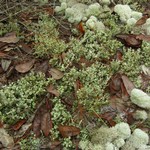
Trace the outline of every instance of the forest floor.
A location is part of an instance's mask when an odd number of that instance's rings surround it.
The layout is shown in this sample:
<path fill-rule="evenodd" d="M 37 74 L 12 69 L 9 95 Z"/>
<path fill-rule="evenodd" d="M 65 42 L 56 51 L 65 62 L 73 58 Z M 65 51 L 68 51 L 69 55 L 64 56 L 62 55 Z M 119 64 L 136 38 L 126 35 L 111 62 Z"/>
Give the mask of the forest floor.
<path fill-rule="evenodd" d="M 52 3 L 41 5 L 37 3 L 29 2 L 25 1 L 20 3 L 8 1 L 0 6 L 0 149 L 22 150 L 51 149 L 79 149 L 79 143 L 81 139 L 88 139 L 90 135 L 89 130 L 103 126 L 112 127 L 121 122 L 125 122 L 129 124 L 132 131 L 137 127 L 150 134 L 150 113 L 149 109 L 142 108 L 134 104 L 130 99 L 131 91 L 135 88 L 139 89 L 149 94 L 150 90 L 150 36 L 145 34 L 141 27 L 150 16 L 148 3 L 139 4 L 143 13 L 143 17 L 138 20 L 136 27 L 128 28 L 124 25 L 119 23 L 116 16 L 104 19 L 104 23 L 109 30 L 105 33 L 99 34 L 87 29 L 84 22 L 76 24 L 71 24 L 62 16 L 55 13 L 54 8 L 56 4 Z M 143 119 L 135 117 L 136 111 L 144 111 L 148 117 Z M 20 93 L 26 94 L 31 92 L 30 96 L 26 95 L 28 99 L 32 99 L 34 104 L 28 108 L 32 103 L 27 103 L 25 99 Z M 29 86 L 20 87 L 28 82 Z M 111 4 L 112 11 L 110 15 L 114 15 L 113 8 Z M 24 81 L 20 81 L 25 77 L 30 77 Z M 6 101 L 12 101 L 11 107 Z M 41 78 L 35 75 L 42 73 Z M 42 88 L 40 92 L 35 86 Z M 6 141 L 1 139 L 6 137 Z"/>

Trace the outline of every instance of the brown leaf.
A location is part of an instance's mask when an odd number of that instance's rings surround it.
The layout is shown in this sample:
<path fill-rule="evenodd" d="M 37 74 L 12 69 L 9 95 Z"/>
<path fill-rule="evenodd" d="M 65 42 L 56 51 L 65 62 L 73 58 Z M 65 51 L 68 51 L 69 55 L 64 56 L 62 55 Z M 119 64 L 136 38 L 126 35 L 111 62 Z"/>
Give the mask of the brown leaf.
<path fill-rule="evenodd" d="M 20 44 L 19 42 L 19 47 L 25 52 L 28 54 L 31 54 L 33 51 L 28 45 L 22 42 Z"/>
<path fill-rule="evenodd" d="M 63 125 L 59 125 L 59 128 L 58 128 L 61 135 L 65 138 L 65 137 L 74 136 L 78 135 L 80 133 L 80 129 L 77 127 L 73 126 L 69 126 L 65 125 L 67 126 Z"/>
<path fill-rule="evenodd" d="M 84 23 L 80 22 L 77 27 L 77 29 L 81 32 L 79 33 L 84 34 L 85 32 L 85 28 L 84 30 L 83 24 Z"/>
<path fill-rule="evenodd" d="M 132 90 L 135 88 L 134 84 L 132 83 L 126 75 L 122 75 L 121 77 L 124 85 L 126 89 L 126 90 L 130 96 Z"/>
<path fill-rule="evenodd" d="M 16 65 L 15 68 L 18 72 L 22 73 L 26 73 L 26 72 L 30 71 L 30 70 L 33 66 L 35 62 L 35 61 L 33 58 L 31 61 L 20 64 Z"/>
<path fill-rule="evenodd" d="M 26 121 L 27 120 L 24 119 L 20 120 L 12 126 L 12 129 L 15 130 L 15 131 L 20 129 L 21 127 Z"/>
<path fill-rule="evenodd" d="M 58 69 L 52 68 L 51 68 L 49 72 L 51 74 L 52 78 L 56 79 L 57 80 L 61 79 L 62 78 L 64 74 L 60 71 Z"/>
<path fill-rule="evenodd" d="M 6 59 L 2 59 L 1 61 L 1 65 L 4 71 L 7 71 L 11 63 L 11 60 Z"/>
<path fill-rule="evenodd" d="M 16 33 L 14 32 L 10 32 L 12 33 L 7 33 L 4 37 L 0 37 L 0 41 L 2 42 L 9 43 L 16 43 L 20 40 L 16 37 Z"/>
<path fill-rule="evenodd" d="M 120 112 L 123 112 L 126 108 L 125 103 L 122 99 L 115 96 L 111 96 L 110 100 L 110 104 L 112 108 Z"/>
<path fill-rule="evenodd" d="M 47 91 L 53 94 L 57 97 L 59 97 L 60 94 L 58 90 L 54 88 L 54 87 L 51 83 L 50 85 L 47 89 Z"/>
<path fill-rule="evenodd" d="M 136 48 L 140 48 L 142 44 L 142 40 L 138 39 L 137 40 L 137 35 L 131 34 L 117 34 L 115 37 L 122 43 L 126 46 L 129 47 Z"/>
<path fill-rule="evenodd" d="M 48 136 L 52 127 L 50 123 L 51 121 L 50 117 L 50 113 L 48 112 L 46 112 L 46 113 L 42 115 L 41 122 L 41 129 L 46 137 Z"/>
<path fill-rule="evenodd" d="M 4 128 L 0 128 L 0 144 L 1 142 L 3 146 L 7 149 L 12 149 L 14 145 L 14 142 L 13 137 L 12 137 L 8 134 Z"/>
<path fill-rule="evenodd" d="M 136 36 L 137 39 L 142 40 L 149 42 L 150 42 L 150 35 L 146 35 L 140 34 Z"/>
<path fill-rule="evenodd" d="M 146 14 L 144 15 L 136 22 L 135 26 L 140 26 L 146 23 L 146 20 L 150 17 L 148 16 L 150 15 Z"/>

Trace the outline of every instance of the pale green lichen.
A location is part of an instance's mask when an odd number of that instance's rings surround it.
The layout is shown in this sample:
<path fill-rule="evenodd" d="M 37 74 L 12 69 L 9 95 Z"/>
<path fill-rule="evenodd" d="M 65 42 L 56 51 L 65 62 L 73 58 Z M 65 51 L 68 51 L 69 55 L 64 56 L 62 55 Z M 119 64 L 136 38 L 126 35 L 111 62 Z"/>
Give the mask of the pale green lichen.
<path fill-rule="evenodd" d="M 27 138 L 22 140 L 19 142 L 20 148 L 22 150 L 36 150 L 40 149 L 40 139 L 36 138 L 32 135 L 31 136 Z"/>
<path fill-rule="evenodd" d="M 41 95 L 42 95 L 46 92 L 45 88 L 48 84 L 50 82 L 46 80 L 43 74 L 39 73 L 40 74 L 36 74 L 32 73 L 22 78 L 16 82 L 14 83 L 10 83 L 9 85 L 2 87 L 2 89 L 0 91 L 0 116 L 5 123 L 11 124 L 16 122 L 20 119 L 22 119 L 28 117 L 32 114 L 35 109 L 36 104 Z"/>
<path fill-rule="evenodd" d="M 34 48 L 35 50 L 34 54 L 38 57 L 48 57 L 48 58 L 60 56 L 58 55 L 60 54 L 66 50 L 67 46 L 64 41 L 59 39 L 58 32 L 56 28 L 56 22 L 52 19 L 48 18 L 48 16 L 46 15 L 41 15 L 41 19 L 39 21 L 37 25 L 35 25 L 36 30 L 35 31 L 35 36 L 34 38 L 35 44 Z"/>

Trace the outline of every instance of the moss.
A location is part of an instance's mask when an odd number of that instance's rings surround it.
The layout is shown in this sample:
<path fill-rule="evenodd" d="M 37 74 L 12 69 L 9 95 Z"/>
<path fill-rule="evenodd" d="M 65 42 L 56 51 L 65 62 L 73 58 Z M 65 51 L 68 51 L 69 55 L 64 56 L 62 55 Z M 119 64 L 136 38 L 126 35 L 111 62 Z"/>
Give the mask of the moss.
<path fill-rule="evenodd" d="M 2 87 L 2 89 L 0 91 L 0 116 L 5 123 L 12 124 L 16 122 L 20 119 L 26 118 L 30 116 L 33 112 L 35 109 L 36 103 L 39 101 L 37 101 L 40 97 L 40 96 L 46 92 L 45 90 L 45 86 L 50 82 L 46 80 L 43 74 L 36 74 L 32 73 L 22 78 L 15 83 L 10 83 L 9 85 Z"/>

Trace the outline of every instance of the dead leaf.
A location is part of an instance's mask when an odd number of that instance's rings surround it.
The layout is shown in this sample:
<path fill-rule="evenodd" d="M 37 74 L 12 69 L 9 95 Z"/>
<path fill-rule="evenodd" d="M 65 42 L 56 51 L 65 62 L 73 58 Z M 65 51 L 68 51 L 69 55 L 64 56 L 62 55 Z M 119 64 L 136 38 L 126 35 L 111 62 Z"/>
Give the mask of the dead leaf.
<path fill-rule="evenodd" d="M 60 94 L 58 90 L 54 88 L 54 87 L 51 83 L 50 86 L 48 86 L 47 90 L 48 92 L 53 94 L 57 97 L 59 97 Z"/>
<path fill-rule="evenodd" d="M 136 48 L 140 48 L 142 44 L 142 40 L 138 39 L 137 36 L 138 35 L 130 34 L 117 34 L 115 37 L 122 43 L 126 46 L 129 47 Z"/>
<path fill-rule="evenodd" d="M 140 34 L 136 36 L 136 39 L 143 40 L 149 42 L 150 42 L 150 35 L 146 35 Z"/>
<path fill-rule="evenodd" d="M 33 131 L 37 138 L 38 137 L 39 137 L 41 133 L 42 130 L 44 134 L 46 136 L 48 136 L 50 132 L 51 127 L 52 129 L 52 124 L 51 117 L 49 111 L 49 106 L 46 105 L 50 105 L 46 103 L 42 105 L 41 105 L 39 109 L 38 109 L 36 114 L 34 118 L 33 125 Z"/>
<path fill-rule="evenodd" d="M 18 72 L 22 73 L 26 73 L 26 72 L 30 71 L 30 70 L 33 66 L 35 62 L 35 61 L 33 58 L 31 61 L 20 64 L 16 65 L 15 68 Z"/>
<path fill-rule="evenodd" d="M 42 115 L 41 122 L 41 129 L 46 137 L 48 136 L 52 127 L 50 123 L 51 122 L 50 118 L 50 114 L 51 113 L 47 112 L 46 113 Z"/>
<path fill-rule="evenodd" d="M 150 15 L 146 14 L 144 15 L 136 22 L 135 26 L 140 26 L 146 23 L 146 20 L 150 17 L 148 16 Z"/>
<path fill-rule="evenodd" d="M 62 72 L 57 69 L 53 68 L 51 68 L 49 72 L 51 74 L 52 78 L 56 79 L 57 80 L 61 79 L 64 75 Z"/>
<path fill-rule="evenodd" d="M 31 54 L 33 51 L 28 45 L 22 42 L 19 44 L 19 46 L 22 50 L 28 54 Z"/>
<path fill-rule="evenodd" d="M 83 24 L 84 23 L 80 22 L 77 27 L 77 28 L 81 34 L 84 34 L 85 32 L 85 28 L 84 30 Z"/>
<path fill-rule="evenodd" d="M 20 120 L 15 124 L 12 126 L 12 129 L 15 130 L 15 131 L 20 129 L 21 127 L 26 121 L 27 120 L 23 119 L 21 120 Z"/>
<path fill-rule="evenodd" d="M 67 137 L 74 136 L 78 135 L 80 133 L 80 129 L 77 127 L 73 126 L 69 126 L 65 125 L 67 126 L 63 125 L 59 125 L 58 129 L 59 129 L 60 134 L 65 138 Z"/>
<path fill-rule="evenodd" d="M 144 74 L 150 76 L 150 68 L 149 68 L 144 65 L 142 65 L 142 70 Z"/>
<path fill-rule="evenodd" d="M 4 128 L 0 128 L 0 143 L 2 143 L 3 147 L 10 149 L 12 149 L 14 145 L 14 142 L 13 137 L 12 137 L 6 132 Z"/>
<path fill-rule="evenodd" d="M 128 94 L 130 95 L 132 90 L 135 88 L 134 84 L 132 83 L 126 75 L 121 75 L 122 80 Z"/>
<path fill-rule="evenodd" d="M 20 40 L 16 37 L 16 33 L 14 32 L 10 32 L 12 33 L 7 33 L 4 37 L 0 37 L 0 41 L 2 42 L 9 43 L 16 43 Z"/>
<path fill-rule="evenodd" d="M 3 59 L 2 58 L 1 63 L 2 69 L 5 71 L 7 71 L 11 63 L 11 60 Z"/>

